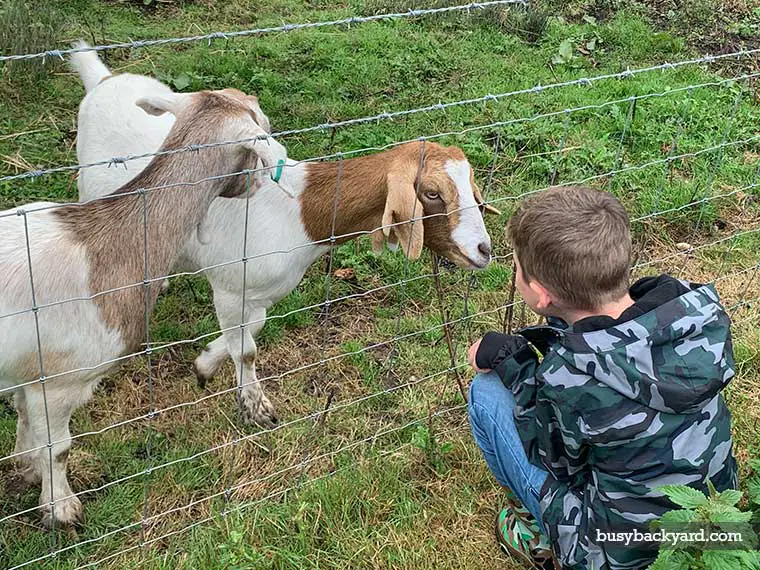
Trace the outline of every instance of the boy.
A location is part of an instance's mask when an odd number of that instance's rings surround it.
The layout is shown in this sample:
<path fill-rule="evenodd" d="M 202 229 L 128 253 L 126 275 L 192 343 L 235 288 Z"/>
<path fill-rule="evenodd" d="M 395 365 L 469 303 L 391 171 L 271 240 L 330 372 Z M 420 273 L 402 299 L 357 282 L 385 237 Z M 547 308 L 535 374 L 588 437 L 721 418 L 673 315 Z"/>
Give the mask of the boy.
<path fill-rule="evenodd" d="M 503 547 L 542 568 L 608 570 L 645 568 L 656 557 L 656 547 L 597 541 L 598 531 L 648 531 L 648 522 L 676 506 L 655 489 L 666 484 L 686 484 L 706 492 L 708 479 L 720 490 L 736 487 L 736 462 L 731 452 L 730 414 L 720 393 L 735 374 L 728 318 L 712 285 L 687 284 L 666 275 L 644 278 L 628 289 L 631 244 L 627 212 L 612 195 L 583 187 L 552 188 L 526 200 L 511 219 L 507 230 L 514 248 L 516 286 L 529 308 L 548 319 L 548 325 L 526 328 L 517 336 L 490 332 L 470 348 L 469 361 L 478 373 L 470 387 L 469 412 L 473 434 L 495 478 L 507 489 L 511 505 L 497 516 L 497 538 Z M 541 362 L 533 347 L 543 355 Z"/>

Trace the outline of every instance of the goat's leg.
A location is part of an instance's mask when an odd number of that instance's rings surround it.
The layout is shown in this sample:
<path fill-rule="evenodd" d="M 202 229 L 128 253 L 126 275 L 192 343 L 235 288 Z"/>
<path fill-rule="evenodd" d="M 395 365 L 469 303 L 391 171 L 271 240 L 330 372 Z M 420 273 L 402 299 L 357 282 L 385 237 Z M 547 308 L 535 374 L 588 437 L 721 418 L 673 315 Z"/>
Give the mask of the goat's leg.
<path fill-rule="evenodd" d="M 35 447 L 33 441 L 29 425 L 29 420 L 24 389 L 18 389 L 14 396 L 14 404 L 18 415 L 16 439 L 14 454 L 17 456 L 15 460 L 20 469 L 20 472 L 26 484 L 31 485 L 40 483 L 41 479 L 40 475 L 35 468 L 35 463 L 32 450 Z"/>
<path fill-rule="evenodd" d="M 214 299 L 219 323 L 222 329 L 228 329 L 223 334 L 227 349 L 234 362 L 238 391 L 238 400 L 245 423 L 258 424 L 265 427 L 272 427 L 277 423 L 278 419 L 275 409 L 266 396 L 263 389 L 256 376 L 255 363 L 257 349 L 254 339 L 263 326 L 266 316 L 266 308 L 246 304 L 245 321 L 252 324 L 241 327 L 241 299 L 239 295 L 214 290 Z"/>
<path fill-rule="evenodd" d="M 245 333 L 249 339 L 251 349 L 243 351 L 240 361 L 233 358 L 236 364 L 236 375 L 240 376 L 242 368 L 243 381 L 238 385 L 242 385 L 239 395 L 241 408 L 243 411 L 246 422 L 259 424 L 271 427 L 279 421 L 274 407 L 265 395 L 263 386 L 257 377 L 256 360 L 258 350 L 255 340 L 265 324 L 266 314 L 266 309 L 259 306 L 248 305 L 246 313 L 247 321 L 252 323 L 246 327 Z M 262 411 L 265 417 L 265 423 L 260 422 Z M 238 344 L 238 352 L 241 344 Z"/>
<path fill-rule="evenodd" d="M 82 506 L 78 497 L 74 496 L 67 479 L 66 468 L 71 442 L 69 423 L 74 408 L 79 402 L 78 385 L 68 382 L 57 386 L 55 379 L 46 385 L 47 407 L 41 385 L 36 384 L 24 387 L 30 434 L 33 446 L 42 448 L 32 453 L 35 469 L 42 479 L 42 492 L 39 500 L 43 525 L 49 528 L 54 526 L 67 528 L 82 522 Z"/>
<path fill-rule="evenodd" d="M 229 355 L 227 348 L 227 343 L 223 335 L 208 344 L 195 360 L 194 365 L 195 372 L 199 387 L 204 388 L 207 382 L 212 379 Z"/>

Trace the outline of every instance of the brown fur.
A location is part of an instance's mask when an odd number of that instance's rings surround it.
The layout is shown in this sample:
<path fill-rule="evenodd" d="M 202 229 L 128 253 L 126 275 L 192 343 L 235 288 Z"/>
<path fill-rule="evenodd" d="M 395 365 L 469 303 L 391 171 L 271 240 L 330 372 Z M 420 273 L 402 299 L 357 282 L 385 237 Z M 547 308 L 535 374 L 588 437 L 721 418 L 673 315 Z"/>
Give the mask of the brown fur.
<path fill-rule="evenodd" d="M 143 188 L 147 189 L 180 181 L 197 181 L 212 175 L 224 174 L 218 170 L 224 165 L 223 154 L 231 152 L 229 148 L 222 147 L 158 156 L 134 179 L 108 197 L 83 204 L 59 208 L 56 213 L 78 242 L 86 248 L 89 263 L 91 292 L 98 293 L 129 285 L 135 286 L 97 296 L 94 300 L 108 326 L 119 331 L 129 351 L 133 351 L 145 338 L 145 311 L 151 312 L 160 288 L 160 281 L 153 282 L 149 288 L 142 285 L 145 276 L 144 241 L 144 204 L 147 204 L 148 280 L 166 275 L 173 260 L 193 229 L 202 219 L 212 200 L 218 195 L 236 195 L 245 188 L 234 177 L 201 183 L 195 186 L 180 186 L 150 190 L 145 198 L 141 195 L 121 195 Z M 232 114 L 246 112 L 247 104 L 239 101 L 240 91 L 194 93 L 192 102 L 180 113 L 162 148 L 167 150 L 207 141 L 213 127 Z M 235 169 L 243 169 L 250 159 L 245 152 L 240 152 L 239 163 Z"/>
<path fill-rule="evenodd" d="M 391 185 L 403 185 L 408 189 L 410 201 L 403 210 L 409 214 L 414 211 L 414 218 L 442 214 L 424 219 L 424 244 L 437 253 L 451 258 L 462 257 L 449 235 L 460 221 L 458 191 L 443 167 L 447 160 L 466 160 L 464 153 L 458 147 L 445 147 L 432 142 L 424 142 L 424 161 L 420 172 L 420 155 L 423 150 L 423 143 L 413 142 L 377 154 L 344 160 L 341 165 L 336 161 L 309 164 L 305 190 L 301 196 L 303 223 L 310 238 L 315 241 L 329 239 L 331 232 L 336 187 L 338 192 L 338 200 L 334 236 L 340 236 L 335 243 L 342 243 L 356 237 L 348 234 L 370 231 L 385 224 L 383 217 Z M 396 226 L 391 241 L 400 241 L 405 250 L 410 237 L 409 230 Z M 428 200 L 425 195 L 430 192 L 437 192 L 443 200 Z M 382 238 L 377 231 L 372 237 L 376 246 Z M 393 224 L 410 219 L 394 215 Z M 417 190 L 417 206 L 412 209 L 415 189 Z M 341 171 L 339 189 L 338 184 L 339 167 Z M 480 202 L 478 190 L 475 197 Z M 419 172 L 419 184 L 415 183 Z"/>
<path fill-rule="evenodd" d="M 74 359 L 70 353 L 60 352 L 43 351 L 43 363 L 45 376 L 52 376 L 81 367 L 81 363 Z M 22 356 L 17 359 L 13 375 L 26 381 L 31 381 L 40 377 L 40 373 L 39 356 L 38 352 L 31 352 Z"/>

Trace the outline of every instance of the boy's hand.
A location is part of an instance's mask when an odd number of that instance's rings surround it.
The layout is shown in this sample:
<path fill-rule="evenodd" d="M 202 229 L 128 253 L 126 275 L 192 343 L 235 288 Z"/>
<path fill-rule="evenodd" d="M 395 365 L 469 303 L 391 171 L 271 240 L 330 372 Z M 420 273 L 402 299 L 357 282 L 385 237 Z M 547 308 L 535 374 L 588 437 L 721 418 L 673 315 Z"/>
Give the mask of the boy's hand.
<path fill-rule="evenodd" d="M 468 351 L 468 362 L 476 372 L 482 373 L 486 373 L 491 372 L 492 369 L 485 369 L 477 367 L 476 358 L 477 352 L 479 348 L 482 338 L 473 343 Z"/>
<path fill-rule="evenodd" d="M 468 362 L 476 372 L 488 372 L 499 368 L 500 364 L 507 358 L 514 358 L 519 364 L 529 358 L 536 358 L 536 354 L 530 347 L 526 338 L 521 335 L 509 335 L 492 331 L 471 346 L 468 352 Z"/>

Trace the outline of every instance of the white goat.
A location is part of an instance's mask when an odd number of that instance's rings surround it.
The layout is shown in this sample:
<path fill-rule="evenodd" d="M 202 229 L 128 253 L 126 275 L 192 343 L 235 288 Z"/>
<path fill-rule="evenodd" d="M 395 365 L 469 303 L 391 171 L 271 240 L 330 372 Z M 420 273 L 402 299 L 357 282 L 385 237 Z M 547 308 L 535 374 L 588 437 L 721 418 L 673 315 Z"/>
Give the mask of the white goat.
<path fill-rule="evenodd" d="M 43 482 L 40 502 L 44 525 L 70 525 L 82 520 L 82 505 L 69 486 L 65 472 L 70 443 L 69 420 L 74 409 L 89 400 L 99 378 L 114 366 L 113 361 L 138 349 L 145 338 L 146 312 L 151 310 L 159 290 L 156 282 L 146 288 L 142 280 L 165 276 L 178 253 L 205 215 L 216 196 L 238 196 L 246 187 L 231 178 L 206 179 L 239 171 L 258 158 L 269 166 L 287 158 L 284 149 L 275 141 L 256 140 L 242 144 L 222 145 L 191 152 L 168 153 L 155 157 L 139 175 L 112 194 L 110 198 L 72 205 L 33 203 L 20 210 L 0 212 L 0 383 L 0 392 L 13 391 L 19 418 L 15 453 L 28 482 Z M 170 111 L 177 118 L 161 150 L 179 149 L 188 145 L 267 136 L 253 118 L 250 99 L 237 89 L 189 94 L 166 93 L 142 98 L 132 103 L 139 112 L 158 116 Z"/>
<path fill-rule="evenodd" d="M 216 265 L 205 272 L 213 288 L 215 309 L 223 335 L 210 343 L 194 362 L 201 386 L 216 373 L 229 354 L 234 362 L 245 421 L 270 426 L 277 422 L 276 412 L 255 376 L 256 338 L 264 324 L 267 310 L 295 288 L 310 265 L 329 249 L 329 236 L 355 235 L 427 215 L 446 214 L 392 227 L 373 232 L 373 246 L 382 248 L 383 234 L 412 258 L 419 257 L 423 244 L 464 268 L 484 268 L 490 261 L 491 242 L 482 218 L 481 209 L 499 211 L 484 205 L 469 163 L 460 149 L 428 142 L 424 146 L 424 162 L 420 164 L 423 143 L 410 143 L 382 153 L 338 162 L 306 163 L 288 162 L 282 173 L 282 182 L 294 192 L 297 199 L 283 204 L 275 188 L 263 188 L 249 201 L 248 213 L 243 202 L 215 200 L 207 218 L 209 241 L 204 244 L 193 238 L 186 245 L 174 270 L 193 271 Z M 146 153 L 159 144 L 158 132 L 167 130 L 169 125 L 148 119 L 149 126 L 138 125 L 132 109 L 136 90 L 156 84 L 155 80 L 124 74 L 100 81 L 110 73 L 94 54 L 77 54 L 72 57 L 89 90 L 79 110 L 78 159 L 83 162 L 105 160 L 117 153 Z M 91 169 L 91 179 L 79 178 L 80 199 L 91 199 L 138 173 L 134 170 Z M 245 256 L 256 259 L 248 262 L 243 291 L 243 263 L 226 263 L 242 258 L 246 215 L 248 227 Z M 339 169 L 341 174 L 333 229 L 333 212 Z M 244 322 L 250 324 L 240 330 L 243 298 L 245 302 Z M 142 137 L 142 129 L 151 131 L 151 138 Z M 339 237 L 335 243 L 343 243 L 353 237 Z M 125 145 L 114 149 L 113 141 L 122 141 Z M 102 112 L 109 110 L 108 121 Z"/>

